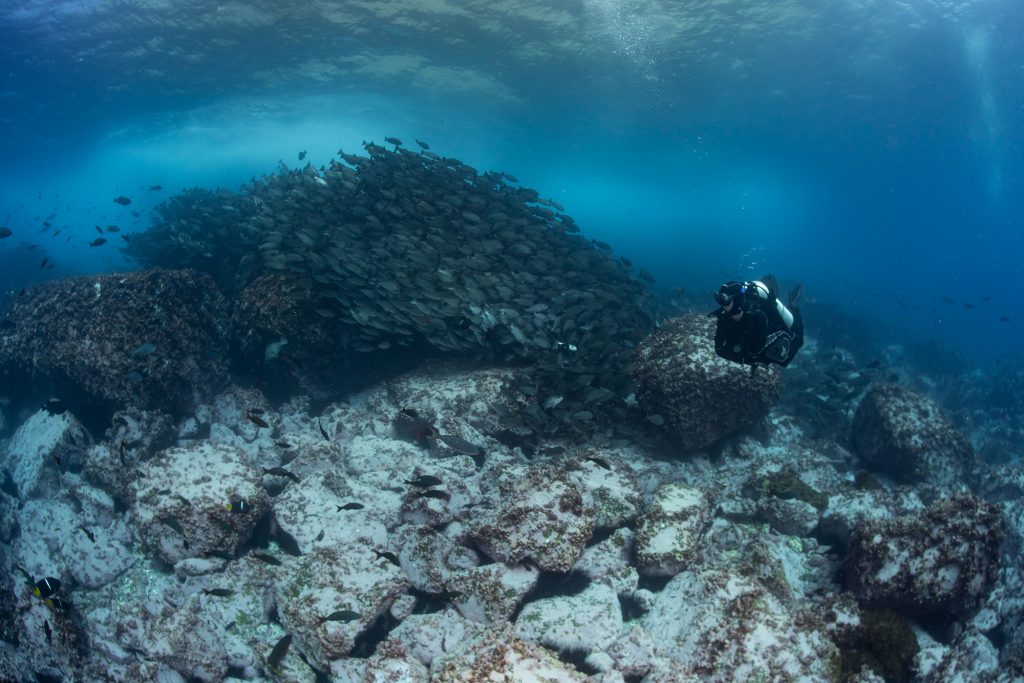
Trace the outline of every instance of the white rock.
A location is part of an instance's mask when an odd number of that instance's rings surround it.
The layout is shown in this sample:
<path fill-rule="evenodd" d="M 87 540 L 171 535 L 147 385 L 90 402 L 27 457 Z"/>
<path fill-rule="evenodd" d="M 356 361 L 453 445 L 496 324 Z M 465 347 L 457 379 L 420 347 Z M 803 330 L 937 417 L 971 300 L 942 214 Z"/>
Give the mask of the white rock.
<path fill-rule="evenodd" d="M 456 611 L 450 609 L 443 612 L 428 614 L 415 614 L 408 617 L 393 630 L 389 636 L 389 641 L 400 643 L 406 652 L 428 667 L 432 665 L 435 659 L 458 649 L 463 641 L 475 637 L 485 631 L 484 626 L 461 617 Z"/>
<path fill-rule="evenodd" d="M 238 448 L 208 442 L 199 442 L 192 446 L 170 448 L 139 467 L 139 477 L 132 485 L 132 513 L 144 539 L 166 562 L 173 563 L 183 558 L 201 556 L 215 550 L 233 552 L 245 539 L 249 538 L 257 522 L 270 505 L 266 490 L 260 485 L 261 474 Z M 227 510 L 228 504 L 233 504 L 232 511 Z"/>
<path fill-rule="evenodd" d="M 622 627 L 622 615 L 616 592 L 607 586 L 593 582 L 582 592 L 576 595 L 552 597 L 529 603 L 521 611 L 515 623 L 515 634 L 521 638 L 561 651 L 581 651 L 589 653 L 595 650 L 603 650 L 616 639 Z"/>
<path fill-rule="evenodd" d="M 542 648 L 519 639 L 507 627 L 490 629 L 477 637 L 463 641 L 457 651 L 436 661 L 432 671 L 432 683 L 466 683 L 470 681 L 487 681 L 495 683 L 543 682 L 548 683 L 572 683 L 585 681 L 586 677 L 561 662 Z"/>
<path fill-rule="evenodd" d="M 658 488 L 648 509 L 637 521 L 636 546 L 637 563 L 641 572 L 652 575 L 670 576 L 680 571 L 692 561 L 700 549 L 701 538 L 711 521 L 710 502 L 701 490 L 676 483 L 668 483 Z"/>
<path fill-rule="evenodd" d="M 54 455 L 60 456 L 65 449 L 76 448 L 75 444 L 85 444 L 88 438 L 83 428 L 69 411 L 55 416 L 44 410 L 39 410 L 17 429 L 8 441 L 6 449 L 0 455 L 0 471 L 9 470 L 21 501 L 46 495 L 60 490 L 60 475 Z"/>
<path fill-rule="evenodd" d="M 632 563 L 635 538 L 634 532 L 626 527 L 616 531 L 605 540 L 589 547 L 584 550 L 574 569 L 582 572 L 592 579 L 610 587 L 619 594 L 631 595 L 638 586 L 639 575 Z"/>

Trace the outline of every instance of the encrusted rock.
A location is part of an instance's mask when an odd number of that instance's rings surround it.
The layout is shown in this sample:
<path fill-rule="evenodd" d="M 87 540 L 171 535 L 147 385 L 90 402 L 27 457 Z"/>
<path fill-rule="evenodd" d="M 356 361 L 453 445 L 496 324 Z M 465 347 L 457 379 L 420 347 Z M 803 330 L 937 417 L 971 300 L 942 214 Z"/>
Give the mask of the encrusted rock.
<path fill-rule="evenodd" d="M 522 609 L 515 623 L 515 632 L 520 637 L 563 652 L 578 651 L 589 653 L 607 648 L 617 637 L 622 627 L 622 615 L 616 592 L 608 586 L 594 582 L 577 595 L 552 597 L 531 602 Z"/>
<path fill-rule="evenodd" d="M 1002 518 L 997 507 L 969 495 L 958 495 L 907 518 L 864 522 L 855 529 L 847 552 L 846 577 L 848 585 L 862 603 L 918 612 L 942 611 L 962 614 L 974 609 L 994 585 L 999 567 L 999 548 L 1004 535 Z"/>
<path fill-rule="evenodd" d="M 699 490 L 675 483 L 668 483 L 658 488 L 648 510 L 637 520 L 636 547 L 637 564 L 641 572 L 651 575 L 671 576 L 682 570 L 693 558 L 698 551 L 701 537 L 711 521 L 711 508 L 707 497 Z"/>
<path fill-rule="evenodd" d="M 387 610 L 395 599 L 407 590 L 409 582 L 400 569 L 389 563 L 377 561 L 369 552 L 355 552 L 355 547 L 343 546 L 317 546 L 297 560 L 291 571 L 279 575 L 276 588 L 278 610 L 282 623 L 303 645 L 303 650 L 322 664 L 349 654 L 358 635 L 378 616 Z M 331 614 L 342 610 L 350 610 L 359 615 L 351 620 L 327 619 Z"/>
<path fill-rule="evenodd" d="M 331 547 L 351 546 L 358 552 L 370 558 L 375 557 L 373 550 L 386 550 L 388 542 L 388 527 L 397 525 L 394 510 L 400 497 L 395 493 L 363 484 L 360 480 L 331 471 L 309 475 L 298 484 L 289 485 L 274 502 L 275 519 L 279 528 L 292 539 L 301 553 L 307 553 L 317 546 Z"/>
<path fill-rule="evenodd" d="M 23 297 L 14 298 L 7 316 L 15 325 L 0 338 L 0 366 L 18 366 L 33 379 L 52 383 L 60 396 L 67 396 L 73 406 L 94 402 L 110 407 L 135 406 L 173 411 L 189 409 L 197 395 L 204 395 L 227 379 L 226 344 L 221 322 L 225 316 L 225 302 L 209 275 L 190 270 L 174 271 L 152 269 L 128 273 L 84 276 L 51 281 L 30 288 Z"/>
<path fill-rule="evenodd" d="M 405 650 L 423 664 L 430 667 L 436 659 L 447 653 L 459 649 L 462 642 L 480 635 L 485 631 L 485 627 L 475 622 L 464 619 L 455 610 L 447 610 L 441 613 L 423 614 L 414 614 L 408 617 L 391 632 L 389 640 L 400 642 Z"/>
<path fill-rule="evenodd" d="M 433 683 L 517 683 L 521 681 L 556 681 L 569 683 L 586 681 L 586 677 L 561 662 L 540 646 L 530 644 L 513 635 L 509 627 L 491 629 L 475 638 L 462 641 L 454 654 L 446 655 L 435 663 Z"/>
<path fill-rule="evenodd" d="M 508 620 L 525 595 L 536 585 L 539 573 L 536 569 L 522 565 L 510 567 L 502 563 L 492 563 L 475 567 L 459 569 L 452 572 L 447 584 L 448 589 L 459 593 L 456 603 L 460 612 L 465 618 L 482 623 L 499 623 Z"/>
<path fill-rule="evenodd" d="M 632 564 L 632 560 L 635 542 L 635 533 L 626 527 L 618 530 L 604 540 L 585 549 L 574 570 L 582 572 L 595 581 L 608 586 L 619 594 L 630 595 L 635 591 L 638 585 L 639 574 Z"/>
<path fill-rule="evenodd" d="M 59 489 L 59 477 L 71 466 L 82 467 L 82 449 L 87 443 L 88 437 L 83 427 L 70 412 L 51 414 L 45 410 L 40 410 L 33 415 L 13 433 L 4 450 L 0 452 L 0 472 L 9 471 L 20 500 L 27 500 Z"/>
<path fill-rule="evenodd" d="M 966 477 L 971 474 L 975 460 L 973 449 L 967 439 L 957 431 L 934 402 L 903 385 L 883 383 L 875 385 L 866 393 L 855 414 L 852 429 L 852 441 L 855 450 L 869 467 L 888 474 L 898 481 L 908 483 L 925 482 L 952 487 L 961 487 Z"/>
<path fill-rule="evenodd" d="M 248 462 L 239 450 L 226 446 L 202 442 L 189 447 L 177 447 L 166 450 L 139 467 L 139 477 L 132 487 L 132 511 L 144 539 L 164 561 L 172 563 L 187 557 L 198 557 L 215 550 L 231 552 L 250 536 L 257 522 L 269 507 L 269 498 L 261 484 L 260 472 Z"/>
<path fill-rule="evenodd" d="M 686 451 L 695 451 L 711 446 L 726 436 L 756 424 L 765 417 L 778 395 L 779 377 L 776 370 L 760 368 L 752 375 L 748 367 L 719 358 L 714 351 L 715 323 L 705 316 L 685 315 L 667 321 L 637 347 L 632 374 L 637 382 L 636 397 L 641 407 L 655 423 L 663 423 L 666 431 Z"/>
<path fill-rule="evenodd" d="M 620 454 L 610 449 L 588 448 L 572 456 L 575 461 L 569 470 L 573 479 L 583 494 L 587 505 L 595 510 L 595 523 L 597 528 L 617 528 L 629 523 L 637 516 L 641 507 L 641 495 L 635 476 Z"/>
<path fill-rule="evenodd" d="M 528 558 L 546 571 L 567 572 L 578 559 L 594 528 L 594 510 L 586 506 L 582 495 L 563 470 L 544 465 L 531 467 L 511 466 L 502 471 L 495 490 L 489 492 L 491 507 L 482 509 L 471 523 L 470 535 L 488 556 L 508 564 L 514 564 Z"/>
<path fill-rule="evenodd" d="M 672 662 L 671 666 L 710 682 L 750 680 L 832 680 L 838 661 L 838 652 L 821 624 L 805 612 L 790 612 L 768 591 L 739 574 L 716 569 L 685 571 L 673 578 L 659 595 L 651 611 L 642 618 L 641 624 L 652 635 L 655 654 Z"/>

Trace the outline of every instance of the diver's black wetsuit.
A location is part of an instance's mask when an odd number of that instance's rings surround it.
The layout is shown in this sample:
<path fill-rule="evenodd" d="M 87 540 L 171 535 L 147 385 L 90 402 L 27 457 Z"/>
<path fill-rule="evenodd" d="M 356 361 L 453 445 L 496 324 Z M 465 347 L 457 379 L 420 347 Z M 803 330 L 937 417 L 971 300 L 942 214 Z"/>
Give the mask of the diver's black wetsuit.
<path fill-rule="evenodd" d="M 746 310 L 738 321 L 734 320 L 732 314 L 720 308 L 711 314 L 717 318 L 715 345 L 717 355 L 731 361 L 752 365 L 773 363 L 784 366 L 789 364 L 804 342 L 803 325 L 799 309 L 794 305 L 789 309 L 793 316 L 793 325 L 789 329 L 777 311 L 774 300 L 752 310 Z"/>

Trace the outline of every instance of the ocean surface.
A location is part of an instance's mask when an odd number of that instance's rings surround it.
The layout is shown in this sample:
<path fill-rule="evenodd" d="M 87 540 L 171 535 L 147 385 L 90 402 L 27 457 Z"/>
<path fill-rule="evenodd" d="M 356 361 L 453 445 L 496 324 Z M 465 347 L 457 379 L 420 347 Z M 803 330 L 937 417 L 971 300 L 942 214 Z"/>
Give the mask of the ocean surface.
<path fill-rule="evenodd" d="M 655 275 L 659 286 L 704 295 L 724 281 L 775 273 L 786 286 L 802 280 L 807 296 L 861 318 L 882 343 L 937 342 L 984 361 L 1017 353 L 1021 331 L 1022 171 L 1024 156 L 1024 8 L 1015 2 L 660 2 L 590 0 L 560 3 L 32 2 L 0 2 L 0 220 L 14 232 L 0 243 L 0 287 L 9 291 L 43 279 L 137 267 L 113 240 L 102 248 L 88 248 L 97 224 L 145 231 L 155 204 L 188 186 L 237 188 L 251 177 L 274 172 L 280 159 L 294 168 L 303 149 L 314 166 L 326 165 L 339 148 L 357 152 L 362 141 L 419 140 L 480 170 L 504 171 L 562 204 L 584 231 Z M 134 200 L 129 208 L 110 201 L 121 194 Z"/>

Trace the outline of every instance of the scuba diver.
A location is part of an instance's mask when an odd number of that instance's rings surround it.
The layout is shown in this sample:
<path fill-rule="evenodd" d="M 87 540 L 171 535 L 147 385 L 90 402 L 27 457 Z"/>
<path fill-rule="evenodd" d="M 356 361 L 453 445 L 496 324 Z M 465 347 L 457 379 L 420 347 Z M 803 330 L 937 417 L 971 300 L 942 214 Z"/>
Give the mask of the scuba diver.
<path fill-rule="evenodd" d="M 715 349 L 718 356 L 732 361 L 751 365 L 752 374 L 758 364 L 787 366 L 804 343 L 802 316 L 796 305 L 802 292 L 802 286 L 798 284 L 790 294 L 788 308 L 777 297 L 778 286 L 773 276 L 769 275 L 759 280 L 742 282 L 732 281 L 723 284 L 715 295 L 719 308 L 708 315 L 717 318 Z"/>

